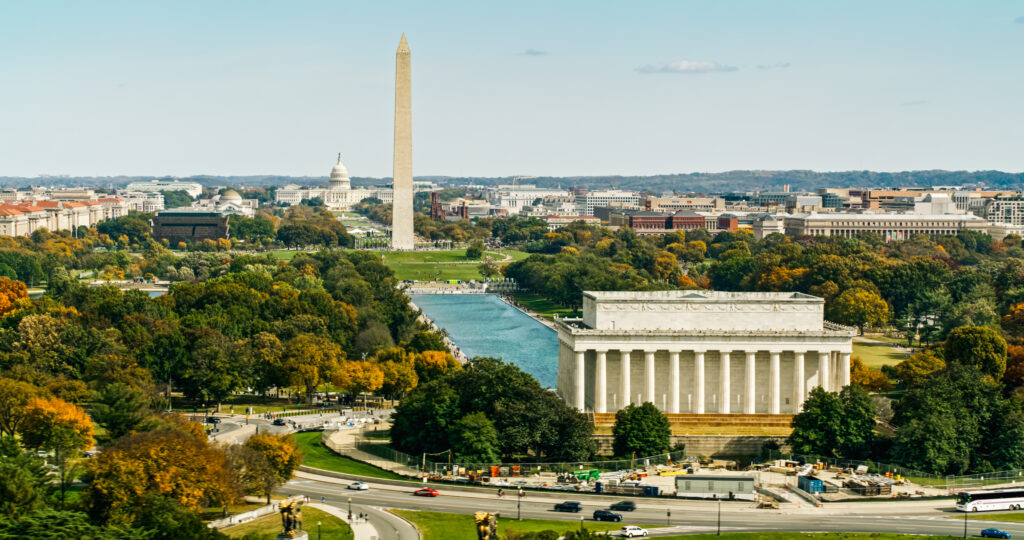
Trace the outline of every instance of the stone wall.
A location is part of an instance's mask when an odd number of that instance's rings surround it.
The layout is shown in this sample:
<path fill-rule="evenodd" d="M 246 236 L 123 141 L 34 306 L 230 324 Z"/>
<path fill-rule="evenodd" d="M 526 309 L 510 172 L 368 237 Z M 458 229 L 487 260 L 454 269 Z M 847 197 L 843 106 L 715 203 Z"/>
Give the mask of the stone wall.
<path fill-rule="evenodd" d="M 706 457 L 754 455 L 760 454 L 762 446 L 766 441 L 775 441 L 781 446 L 785 446 L 786 438 L 777 436 L 729 435 L 674 435 L 669 439 L 673 446 L 684 444 L 687 456 L 699 456 Z M 613 435 L 594 435 L 598 455 L 612 455 Z"/>

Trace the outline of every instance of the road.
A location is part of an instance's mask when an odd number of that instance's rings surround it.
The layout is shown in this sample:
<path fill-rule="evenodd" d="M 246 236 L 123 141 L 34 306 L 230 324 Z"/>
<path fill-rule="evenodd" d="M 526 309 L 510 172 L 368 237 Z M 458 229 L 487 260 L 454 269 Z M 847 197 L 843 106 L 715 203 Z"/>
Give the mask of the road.
<path fill-rule="evenodd" d="M 803 532 L 886 532 L 962 536 L 965 522 L 952 510 L 950 502 L 934 501 L 928 503 L 910 502 L 855 503 L 831 505 L 820 508 L 803 507 L 778 510 L 757 510 L 751 502 L 721 502 L 721 531 L 726 532 L 788 531 Z M 514 494 L 499 500 L 495 494 L 439 490 L 441 495 L 433 498 L 412 496 L 410 488 L 372 483 L 369 491 L 347 490 L 348 481 L 300 473 L 298 477 L 278 490 L 284 495 L 305 495 L 345 509 L 350 498 L 354 513 L 391 508 L 468 514 L 482 510 L 499 513 L 504 521 L 518 517 L 566 521 L 567 528 L 580 523 L 581 516 L 585 524 L 594 522 L 589 517 L 595 509 L 608 507 L 616 498 L 567 494 L 565 500 L 580 500 L 585 510 L 578 515 L 552 511 L 556 499 L 533 495 L 526 497 L 519 508 Z M 650 529 L 651 537 L 695 533 L 714 533 L 719 527 L 718 504 L 713 502 L 637 499 L 637 511 L 623 513 L 625 523 L 660 527 Z M 977 536 L 981 529 L 993 526 L 1024 537 L 1024 524 L 978 520 L 970 520 L 968 524 L 968 536 Z M 378 526 L 382 539 L 410 540 L 400 530 Z"/>

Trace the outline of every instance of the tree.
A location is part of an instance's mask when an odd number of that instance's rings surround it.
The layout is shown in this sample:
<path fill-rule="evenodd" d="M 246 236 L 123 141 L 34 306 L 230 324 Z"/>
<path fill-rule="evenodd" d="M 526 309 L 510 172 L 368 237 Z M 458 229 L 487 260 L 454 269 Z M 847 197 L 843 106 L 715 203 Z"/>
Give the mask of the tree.
<path fill-rule="evenodd" d="M 965 366 L 972 366 L 997 381 L 1001 380 L 1006 370 L 1007 343 L 996 331 L 988 327 L 970 326 L 955 328 L 949 334 L 944 345 L 944 354 L 947 364 L 955 364 Z"/>
<path fill-rule="evenodd" d="M 863 459 L 869 457 L 871 450 L 875 425 L 875 407 L 871 397 L 865 389 L 855 383 L 844 388 L 839 395 L 843 412 L 843 422 L 841 426 L 839 440 L 839 452 L 843 457 L 855 459 Z"/>
<path fill-rule="evenodd" d="M 306 392 L 308 402 L 312 402 L 312 396 L 318 386 L 332 379 L 340 369 L 341 363 L 345 358 L 345 354 L 339 345 L 324 338 L 310 334 L 301 334 L 288 342 L 282 362 L 293 384 L 303 387 Z"/>
<path fill-rule="evenodd" d="M 472 259 L 474 260 L 479 259 L 483 256 L 485 247 L 482 241 L 478 239 L 472 241 L 466 250 L 465 254 L 467 259 Z"/>
<path fill-rule="evenodd" d="M 45 507 L 48 494 L 52 490 L 44 462 L 27 451 L 23 451 L 10 439 L 0 442 L 0 515 L 10 519 Z"/>
<path fill-rule="evenodd" d="M 93 419 L 107 430 L 107 435 L 111 440 L 115 440 L 132 431 L 139 429 L 150 415 L 148 401 L 142 392 L 119 382 L 106 385 L 103 389 L 96 393 L 93 405 Z"/>
<path fill-rule="evenodd" d="M 861 335 L 863 335 L 865 326 L 870 325 L 880 324 L 888 320 L 888 305 L 878 294 L 859 288 L 844 290 L 833 302 L 832 311 L 840 323 L 858 327 Z"/>
<path fill-rule="evenodd" d="M 261 453 L 245 445 L 230 445 L 225 450 L 229 469 L 232 473 L 234 482 L 241 494 L 252 495 L 262 495 L 267 497 L 267 504 L 270 504 L 271 491 L 280 485 L 280 480 L 276 472 Z"/>
<path fill-rule="evenodd" d="M 613 428 L 613 449 L 616 456 L 628 456 L 632 454 L 640 456 L 649 456 L 668 452 L 671 448 L 670 440 L 671 428 L 668 419 L 651 402 L 646 402 L 639 407 L 633 404 L 617 411 L 615 424 Z"/>
<path fill-rule="evenodd" d="M 399 360 L 390 360 L 383 362 L 377 364 L 383 375 L 383 380 L 381 388 L 382 392 L 389 396 L 401 396 L 414 388 L 418 383 L 418 379 L 412 359 L 409 359 L 403 362 Z"/>
<path fill-rule="evenodd" d="M 264 432 L 252 436 L 245 442 L 245 446 L 262 456 L 273 472 L 279 484 L 283 484 L 291 479 L 294 472 L 302 462 L 303 456 L 291 434 L 276 435 Z M 270 487 L 265 492 L 269 502 L 270 492 Z"/>
<path fill-rule="evenodd" d="M 355 360 L 343 363 L 332 379 L 332 383 L 351 392 L 356 396 L 366 392 L 373 392 L 382 388 L 384 381 L 384 375 L 379 366 L 371 362 Z"/>
<path fill-rule="evenodd" d="M 88 511 L 93 518 L 103 522 L 130 524 L 142 518 L 147 494 L 155 494 L 173 500 L 185 508 L 194 511 L 205 505 L 228 503 L 233 500 L 236 488 L 232 484 L 225 454 L 208 444 L 204 435 L 200 438 L 181 430 L 162 428 L 154 431 L 136 433 L 123 438 L 90 461 L 88 486 L 85 494 Z"/>
<path fill-rule="evenodd" d="M 1007 313 L 1002 319 L 1002 325 L 1005 331 L 1011 336 L 1019 338 L 1024 338 L 1024 303 L 1018 303 L 1013 305 L 1008 309 Z"/>
<path fill-rule="evenodd" d="M 167 190 L 159 192 L 164 196 L 164 208 L 169 209 L 192 206 L 193 198 L 184 190 Z"/>
<path fill-rule="evenodd" d="M 24 307 L 28 305 L 28 296 L 26 286 L 24 282 L 13 280 L 5 276 L 0 276 L 0 317 L 4 317 L 20 307 Z"/>
<path fill-rule="evenodd" d="M 55 454 L 60 470 L 61 505 L 64 503 L 66 484 L 66 460 L 69 455 L 90 448 L 94 443 L 92 422 L 82 408 L 57 398 L 37 398 L 30 399 L 26 407 L 26 415 L 20 430 L 22 440 L 28 447 L 52 450 Z"/>
<path fill-rule="evenodd" d="M 427 350 L 415 356 L 414 365 L 419 380 L 424 382 L 433 380 L 441 377 L 453 371 L 461 368 L 461 364 L 446 350 Z"/>
<path fill-rule="evenodd" d="M 838 395 L 827 391 L 820 387 L 816 387 L 811 391 L 803 404 L 802 411 L 794 416 L 792 422 L 793 431 L 787 440 L 795 453 L 836 457 L 840 447 L 840 434 L 843 420 L 843 406 Z"/>
<path fill-rule="evenodd" d="M 26 414 L 26 408 L 30 399 L 34 397 L 39 393 L 36 387 L 26 382 L 0 377 L 0 435 L 14 436 Z"/>
<path fill-rule="evenodd" d="M 874 391 L 884 391 L 890 389 L 892 386 L 888 378 L 883 372 L 869 369 L 858 356 L 851 358 L 850 376 L 852 384 L 861 386 L 866 389 Z"/>
<path fill-rule="evenodd" d="M 913 355 L 909 358 L 897 364 L 895 368 L 897 378 L 909 387 L 920 385 L 931 375 L 944 369 L 947 364 L 933 352 L 928 350 Z"/>
<path fill-rule="evenodd" d="M 460 462 L 484 464 L 499 462 L 498 435 L 493 423 L 481 412 L 475 412 L 466 415 L 455 422 L 449 431 L 449 437 L 453 453 Z"/>

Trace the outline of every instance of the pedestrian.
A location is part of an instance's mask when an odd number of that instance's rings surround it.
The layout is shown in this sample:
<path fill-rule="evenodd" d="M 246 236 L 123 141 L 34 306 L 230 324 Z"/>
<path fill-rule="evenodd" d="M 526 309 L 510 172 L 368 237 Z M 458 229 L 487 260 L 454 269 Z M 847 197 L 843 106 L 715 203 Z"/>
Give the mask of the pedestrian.
<path fill-rule="evenodd" d="M 325 497 L 322 496 L 321 499 L 321 503 L 325 503 Z"/>

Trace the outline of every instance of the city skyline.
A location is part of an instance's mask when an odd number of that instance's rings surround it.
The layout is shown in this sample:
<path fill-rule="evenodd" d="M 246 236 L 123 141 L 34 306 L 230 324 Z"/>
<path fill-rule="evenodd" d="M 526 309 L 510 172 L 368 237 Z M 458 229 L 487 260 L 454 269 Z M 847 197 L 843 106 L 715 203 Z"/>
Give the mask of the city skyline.
<path fill-rule="evenodd" d="M 43 2 L 3 6 L 0 28 L 13 46 L 0 51 L 0 73 L 9 83 L 0 88 L 0 99 L 16 105 L 5 112 L 0 138 L 0 175 L 325 175 L 328 158 L 340 150 L 354 177 L 390 177 L 393 97 L 390 58 L 403 31 L 416 51 L 413 136 L 417 145 L 416 176 L 638 175 L 750 169 L 877 170 L 948 169 L 1024 171 L 1024 158 L 1017 149 L 1022 134 L 1024 76 L 1014 66 L 1024 46 L 1024 6 L 1014 2 L 859 4 L 658 2 L 619 6 L 574 3 L 483 6 L 464 3 L 395 7 L 312 2 L 285 6 L 266 2 L 226 5 Z"/>

